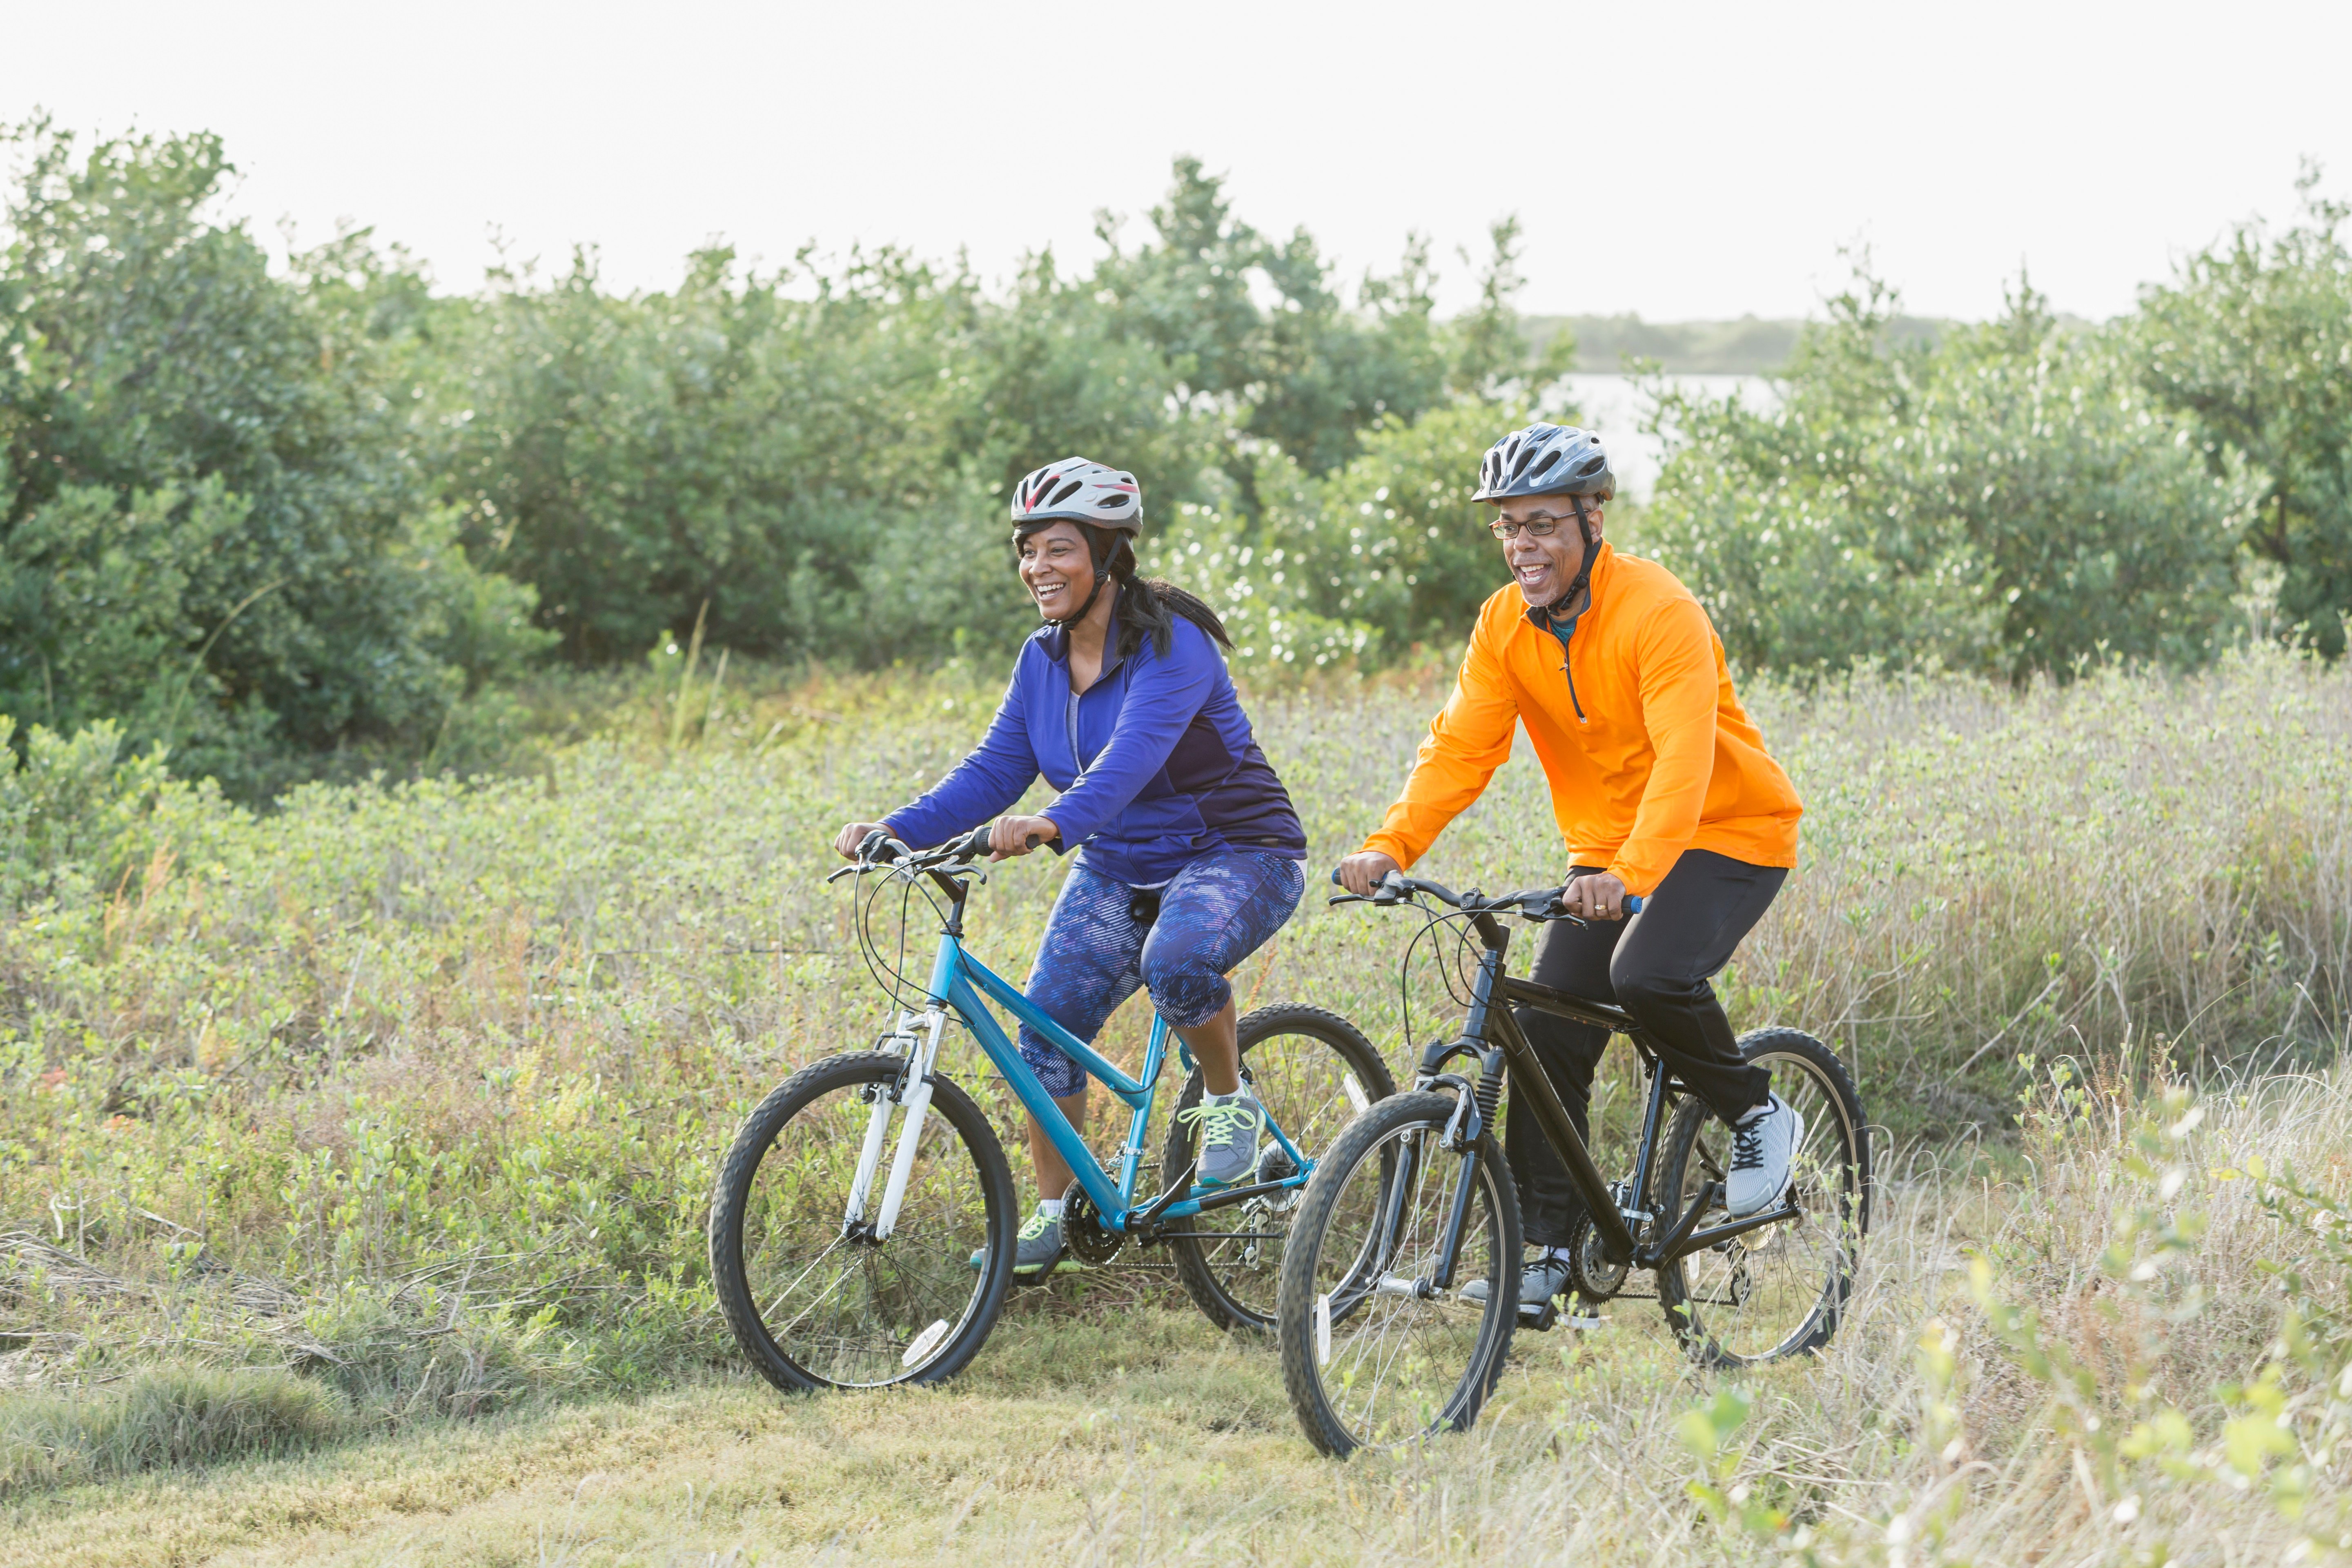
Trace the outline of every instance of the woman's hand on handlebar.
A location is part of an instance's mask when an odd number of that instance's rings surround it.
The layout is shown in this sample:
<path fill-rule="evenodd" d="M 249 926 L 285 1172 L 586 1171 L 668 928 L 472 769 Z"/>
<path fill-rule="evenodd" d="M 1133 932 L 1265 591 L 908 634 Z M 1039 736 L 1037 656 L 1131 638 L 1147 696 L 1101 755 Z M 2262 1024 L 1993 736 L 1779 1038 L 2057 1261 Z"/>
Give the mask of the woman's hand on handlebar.
<path fill-rule="evenodd" d="M 1370 897 L 1378 884 L 1388 875 L 1402 869 L 1392 857 L 1378 851 L 1360 851 L 1342 858 L 1335 872 L 1335 879 L 1349 891 L 1361 897 Z"/>
<path fill-rule="evenodd" d="M 877 823 L 852 822 L 843 827 L 834 842 L 835 852 L 844 859 L 854 860 L 857 858 L 859 847 L 866 837 L 877 831 L 887 832 L 885 826 Z"/>
<path fill-rule="evenodd" d="M 1028 855 L 1035 847 L 1058 839 L 1061 831 L 1050 818 L 1032 816 L 1008 816 L 1000 819 L 990 831 L 991 859 L 1000 860 Z"/>
<path fill-rule="evenodd" d="M 1604 870 L 1572 878 L 1567 885 L 1560 904 L 1570 914 L 1583 920 L 1616 921 L 1626 918 L 1626 889 L 1621 879 Z"/>

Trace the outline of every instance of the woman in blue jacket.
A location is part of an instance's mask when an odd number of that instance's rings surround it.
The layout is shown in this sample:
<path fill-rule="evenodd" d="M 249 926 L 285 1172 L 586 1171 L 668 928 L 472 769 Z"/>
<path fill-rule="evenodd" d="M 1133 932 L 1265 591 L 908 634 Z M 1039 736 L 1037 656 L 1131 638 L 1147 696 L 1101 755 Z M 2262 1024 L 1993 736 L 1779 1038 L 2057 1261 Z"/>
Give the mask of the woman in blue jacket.
<path fill-rule="evenodd" d="M 981 746 L 921 798 L 877 823 L 845 825 L 835 846 L 846 858 L 877 826 L 916 847 L 941 843 L 1011 808 L 1041 773 L 1060 795 L 1041 816 L 1003 816 L 990 834 L 994 858 L 1028 854 L 1028 839 L 1078 852 L 1056 900 L 1025 991 L 1055 1020 L 1090 1044 L 1111 1013 L 1140 985 L 1193 1055 L 1202 1077 L 1196 1182 L 1225 1185 L 1246 1180 L 1256 1166 L 1263 1111 L 1240 1078 L 1234 993 L 1225 976 L 1290 918 L 1304 890 L 1305 835 L 1286 792 L 1258 747 L 1218 649 L 1232 647 L 1217 615 L 1190 593 L 1138 575 L 1133 542 L 1141 526 L 1139 489 L 1132 476 L 1076 457 L 1034 471 L 1015 487 L 1012 508 L 1019 574 L 1046 623 L 1024 643 L 1005 697 Z M 1073 1174 L 1033 1119 L 1028 1139 L 1041 1201 L 1020 1233 L 1017 1273 L 1053 1268 L 1062 1257 L 1061 1208 Z M 1024 1026 L 1019 1049 L 1075 1126 L 1085 1126 L 1087 1081 L 1076 1065 Z"/>

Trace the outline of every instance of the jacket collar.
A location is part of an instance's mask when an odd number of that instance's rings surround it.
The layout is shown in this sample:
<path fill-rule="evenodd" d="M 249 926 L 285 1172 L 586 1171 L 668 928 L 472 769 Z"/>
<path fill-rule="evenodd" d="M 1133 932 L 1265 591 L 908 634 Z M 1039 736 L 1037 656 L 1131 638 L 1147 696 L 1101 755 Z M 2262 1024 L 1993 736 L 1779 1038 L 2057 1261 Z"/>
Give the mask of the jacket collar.
<path fill-rule="evenodd" d="M 1066 670 L 1069 656 L 1069 631 L 1060 624 L 1047 623 L 1035 635 L 1042 644 L 1050 660 Z M 1116 653 L 1120 624 L 1118 611 L 1115 601 L 1110 619 L 1107 624 L 1105 644 L 1106 660 L 1102 674 L 1107 675 L 1121 662 Z"/>
<path fill-rule="evenodd" d="M 1604 538 L 1598 547 L 1588 580 L 1589 603 L 1585 613 L 1589 614 L 1600 608 L 1613 574 L 1614 556 L 1612 544 Z M 1555 622 L 1551 613 L 1552 606 L 1525 606 L 1524 615 L 1527 623 L 1538 630 L 1563 637 L 1572 634 L 1581 616 Z"/>

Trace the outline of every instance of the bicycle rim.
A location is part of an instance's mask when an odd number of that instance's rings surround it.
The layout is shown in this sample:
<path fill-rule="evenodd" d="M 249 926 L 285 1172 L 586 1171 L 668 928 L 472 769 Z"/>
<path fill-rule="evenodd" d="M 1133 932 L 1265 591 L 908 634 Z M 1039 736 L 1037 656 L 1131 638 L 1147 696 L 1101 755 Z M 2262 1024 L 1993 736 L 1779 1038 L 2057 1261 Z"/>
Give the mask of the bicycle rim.
<path fill-rule="evenodd" d="M 866 1387 L 944 1375 L 970 1357 L 1001 1299 L 1000 1271 L 984 1266 L 992 1235 L 1012 1233 L 1010 1174 L 992 1179 L 989 1154 L 1002 1171 L 1002 1149 L 982 1145 L 986 1123 L 950 1082 L 938 1079 L 893 1233 L 878 1243 L 845 1223 L 861 1149 L 877 1098 L 891 1093 L 902 1067 L 898 1058 L 867 1055 L 817 1065 L 772 1098 L 782 1100 L 762 1142 L 760 1112 L 746 1126 L 744 1139 L 758 1142 L 756 1167 L 736 1179 L 741 1299 L 730 1306 L 730 1321 L 747 1306 L 754 1321 L 734 1324 L 758 1361 L 776 1360 L 790 1381 L 834 1387 Z M 894 1106 L 864 1213 L 877 1215 L 907 1113 Z"/>
<path fill-rule="evenodd" d="M 1305 1313 L 1299 1355 L 1285 1358 L 1310 1378 L 1324 1435 L 1317 1438 L 1333 1452 L 1393 1446 L 1473 1422 L 1508 1334 L 1517 1289 L 1516 1210 L 1503 1188 L 1503 1166 L 1486 1139 L 1468 1154 L 1448 1153 L 1437 1146 L 1452 1101 L 1441 1099 L 1417 1114 L 1368 1115 L 1333 1152 L 1316 1181 L 1328 1184 L 1297 1240 L 1313 1250 L 1304 1292 L 1286 1293 L 1286 1308 Z M 1466 1174 L 1471 1187 L 1453 1287 L 1439 1294 L 1420 1293 L 1434 1275 L 1457 1186 Z M 1462 1291 L 1474 1280 L 1486 1281 L 1486 1301 L 1467 1300 Z"/>
<path fill-rule="evenodd" d="M 1265 1010 L 1241 1021 L 1244 1068 L 1270 1121 L 1306 1160 L 1316 1161 L 1360 1110 L 1392 1092 L 1392 1081 L 1376 1050 L 1346 1021 L 1318 1009 L 1285 1007 Z M 1188 1293 L 1221 1327 L 1271 1329 L 1277 1311 L 1282 1258 L 1304 1192 L 1304 1184 L 1180 1221 L 1171 1247 Z M 1162 1169 L 1171 1180 L 1192 1164 L 1194 1139 L 1183 1123 L 1173 1123 Z M 1268 1134 L 1258 1170 L 1261 1180 L 1295 1173 L 1289 1154 Z M 1201 1086 L 1196 1073 L 1178 1102 L 1180 1110 L 1198 1103 Z"/>
<path fill-rule="evenodd" d="M 1660 1298 L 1679 1337 L 1700 1360 L 1714 1364 L 1752 1364 L 1814 1349 L 1830 1339 L 1851 1286 L 1855 1255 L 1866 1220 L 1866 1157 L 1858 1108 L 1827 1049 L 1806 1038 L 1812 1050 L 1761 1050 L 1750 1058 L 1770 1073 L 1772 1090 L 1804 1117 L 1805 1135 L 1792 1160 L 1792 1192 L 1801 1210 L 1799 1218 L 1749 1232 L 1686 1256 L 1660 1272 Z M 1731 1131 L 1699 1101 L 1691 1099 L 1677 1110 L 1666 1174 L 1675 1214 L 1683 1211 L 1709 1181 L 1721 1181 L 1730 1161 Z M 1725 1223 L 1728 1217 L 1718 1200 L 1700 1226 Z"/>

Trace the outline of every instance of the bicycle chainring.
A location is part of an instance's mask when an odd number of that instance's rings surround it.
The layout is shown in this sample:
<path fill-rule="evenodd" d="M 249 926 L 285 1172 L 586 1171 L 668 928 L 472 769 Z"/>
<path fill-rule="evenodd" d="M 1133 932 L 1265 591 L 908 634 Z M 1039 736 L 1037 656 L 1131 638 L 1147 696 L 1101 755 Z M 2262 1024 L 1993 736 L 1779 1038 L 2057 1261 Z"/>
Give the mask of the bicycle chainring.
<path fill-rule="evenodd" d="M 1587 1302 L 1595 1304 L 1611 1299 L 1624 1287 L 1629 1267 L 1627 1263 L 1611 1263 L 1606 1257 L 1604 1238 L 1589 1214 L 1580 1216 L 1571 1231 L 1569 1289 Z"/>
<path fill-rule="evenodd" d="M 1097 1210 L 1082 1187 L 1074 1183 L 1066 1195 L 1061 1221 L 1064 1245 L 1067 1252 L 1084 1265 L 1097 1267 L 1110 1263 L 1122 1252 L 1127 1239 L 1125 1233 L 1104 1226 Z"/>

